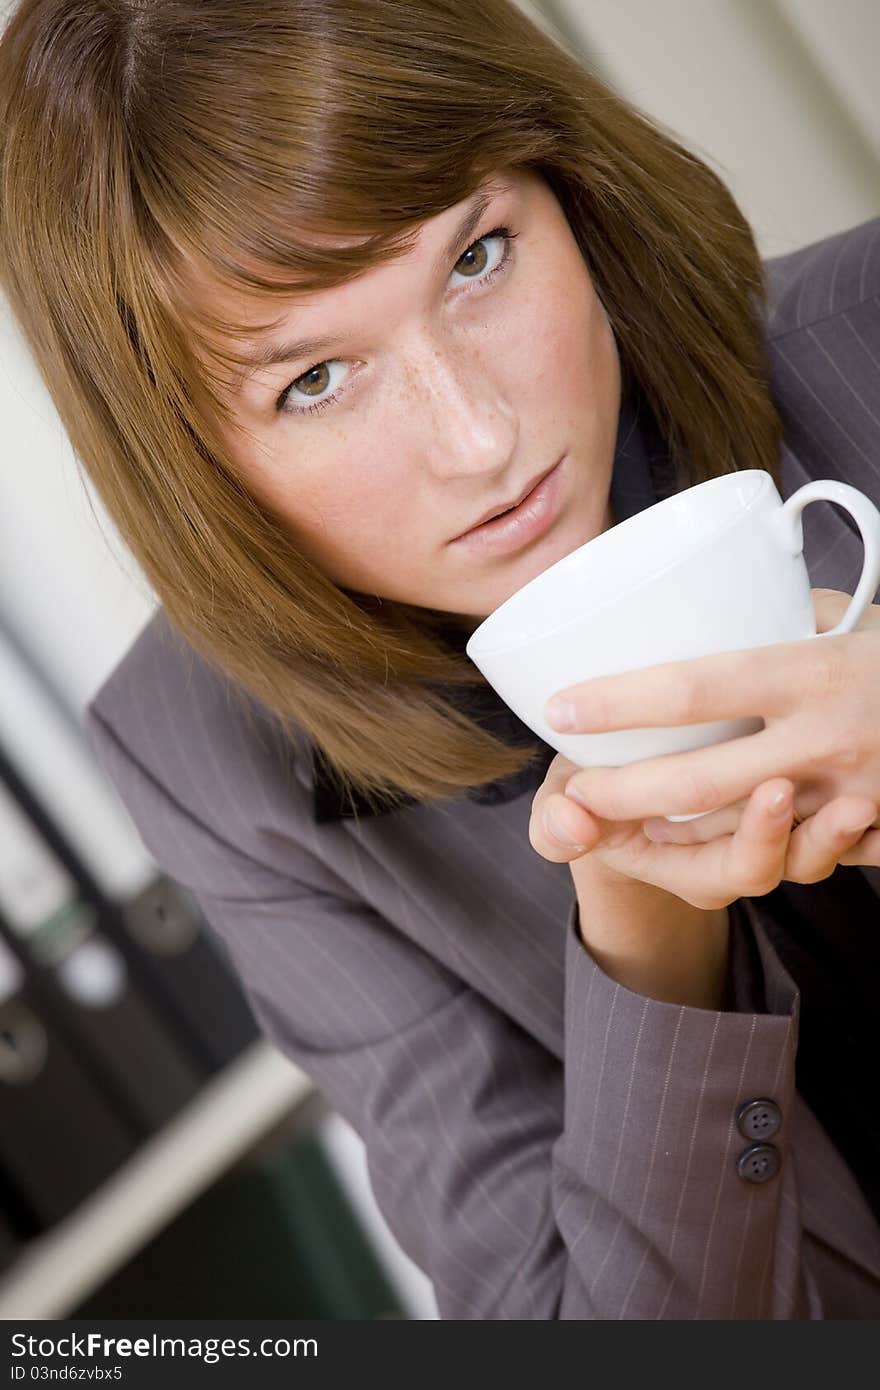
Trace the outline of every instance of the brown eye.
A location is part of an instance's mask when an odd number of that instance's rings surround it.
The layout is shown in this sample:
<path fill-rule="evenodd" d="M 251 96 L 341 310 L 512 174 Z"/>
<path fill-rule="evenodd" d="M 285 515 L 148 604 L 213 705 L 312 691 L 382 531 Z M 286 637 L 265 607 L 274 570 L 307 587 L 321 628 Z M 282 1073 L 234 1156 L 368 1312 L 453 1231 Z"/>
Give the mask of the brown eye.
<path fill-rule="evenodd" d="M 467 249 L 457 263 L 456 270 L 470 260 L 467 270 L 475 270 L 477 274 L 481 273 L 488 261 L 488 257 L 482 242 L 487 238 L 482 238 Z"/>
<path fill-rule="evenodd" d="M 512 244 L 518 235 L 505 227 L 499 227 L 475 240 L 463 253 L 456 263 L 455 270 L 467 279 L 484 284 L 506 270 L 511 259 Z M 495 259 L 494 264 L 489 264 L 489 257 L 485 245 L 494 241 L 501 243 L 501 253 Z M 464 267 L 459 272 L 458 267 Z"/>
<path fill-rule="evenodd" d="M 310 388 L 314 387 L 314 394 L 319 395 L 322 391 L 326 390 L 329 383 L 329 374 L 326 363 L 319 363 L 294 381 L 293 385 L 304 394 L 310 394 Z"/>
<path fill-rule="evenodd" d="M 295 379 L 283 392 L 276 403 L 276 410 L 291 415 L 317 412 L 336 402 L 340 395 L 338 388 L 342 385 L 345 373 L 340 367 L 338 359 L 331 359 L 314 365 Z M 301 403 L 311 399 L 312 404 Z"/>

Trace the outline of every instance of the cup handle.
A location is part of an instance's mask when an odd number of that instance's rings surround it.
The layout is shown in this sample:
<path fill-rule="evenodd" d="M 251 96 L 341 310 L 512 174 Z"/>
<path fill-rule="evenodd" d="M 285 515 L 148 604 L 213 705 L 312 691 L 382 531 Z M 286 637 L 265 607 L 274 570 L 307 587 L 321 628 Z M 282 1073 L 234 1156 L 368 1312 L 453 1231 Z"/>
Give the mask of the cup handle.
<path fill-rule="evenodd" d="M 770 515 L 771 525 L 784 549 L 795 557 L 803 552 L 803 534 L 802 511 L 811 501 L 828 500 L 846 509 L 854 518 L 862 538 L 865 554 L 863 567 L 858 585 L 844 616 L 837 625 L 825 632 L 811 635 L 820 638 L 847 633 L 853 630 L 880 587 L 880 511 L 862 492 L 848 484 L 833 480 L 814 480 L 800 488 Z M 713 812 L 667 815 L 665 819 L 675 822 L 696 819 Z"/>
<path fill-rule="evenodd" d="M 850 632 L 856 627 L 865 609 L 870 605 L 880 585 L 880 512 L 867 496 L 852 486 L 835 480 L 813 480 L 800 488 L 771 515 L 771 523 L 782 546 L 793 556 L 803 552 L 803 530 L 802 513 L 806 505 L 815 500 L 828 500 L 847 510 L 855 521 L 861 535 L 865 554 L 861 576 L 851 601 L 841 621 L 826 632 L 813 634 L 817 637 L 829 637 Z"/>

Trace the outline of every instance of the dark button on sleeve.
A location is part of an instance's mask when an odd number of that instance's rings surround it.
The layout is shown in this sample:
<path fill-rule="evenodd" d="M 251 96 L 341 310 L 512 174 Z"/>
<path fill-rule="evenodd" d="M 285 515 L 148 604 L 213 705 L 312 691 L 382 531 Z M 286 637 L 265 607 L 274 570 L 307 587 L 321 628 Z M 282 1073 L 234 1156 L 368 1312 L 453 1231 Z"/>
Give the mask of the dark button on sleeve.
<path fill-rule="evenodd" d="M 761 1143 L 753 1145 L 741 1152 L 737 1160 L 737 1172 L 743 1180 L 753 1183 L 764 1183 L 775 1177 L 780 1167 L 780 1158 L 778 1149 L 774 1145 Z"/>
<path fill-rule="evenodd" d="M 775 1135 L 781 1126 L 782 1118 L 780 1109 L 774 1101 L 767 1099 L 755 1099 L 744 1102 L 737 1110 L 736 1121 L 741 1134 L 746 1138 L 756 1141 L 765 1141 Z"/>

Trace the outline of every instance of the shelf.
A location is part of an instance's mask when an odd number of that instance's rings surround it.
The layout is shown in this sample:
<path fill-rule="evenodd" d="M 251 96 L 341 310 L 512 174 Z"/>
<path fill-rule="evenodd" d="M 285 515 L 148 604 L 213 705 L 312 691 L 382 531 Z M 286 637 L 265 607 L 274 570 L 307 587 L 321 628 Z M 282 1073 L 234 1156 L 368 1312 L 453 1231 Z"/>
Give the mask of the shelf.
<path fill-rule="evenodd" d="M 258 1040 L 220 1073 L 208 1080 L 198 1096 L 157 1134 L 146 1141 L 118 1171 L 67 1218 L 29 1243 L 0 1279 L 0 1320 L 64 1318 L 257 1141 L 314 1091 L 312 1082 L 264 1038 Z"/>

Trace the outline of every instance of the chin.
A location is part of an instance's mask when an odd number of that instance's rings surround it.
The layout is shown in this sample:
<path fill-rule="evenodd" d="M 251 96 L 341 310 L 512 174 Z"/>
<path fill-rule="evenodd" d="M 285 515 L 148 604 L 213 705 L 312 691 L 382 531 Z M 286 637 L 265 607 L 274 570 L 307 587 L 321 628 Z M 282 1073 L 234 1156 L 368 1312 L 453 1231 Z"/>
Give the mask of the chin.
<path fill-rule="evenodd" d="M 502 571 L 499 563 L 499 573 L 496 582 L 486 585 L 486 597 L 480 602 L 480 615 L 455 614 L 465 626 L 469 621 L 473 629 L 516 592 L 547 569 L 599 535 L 613 524 L 609 504 L 602 519 L 592 519 L 586 525 L 576 517 L 568 516 L 564 511 L 557 519 L 557 523 L 530 548 L 510 558 Z"/>

